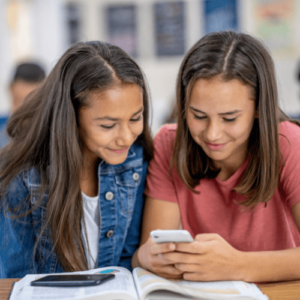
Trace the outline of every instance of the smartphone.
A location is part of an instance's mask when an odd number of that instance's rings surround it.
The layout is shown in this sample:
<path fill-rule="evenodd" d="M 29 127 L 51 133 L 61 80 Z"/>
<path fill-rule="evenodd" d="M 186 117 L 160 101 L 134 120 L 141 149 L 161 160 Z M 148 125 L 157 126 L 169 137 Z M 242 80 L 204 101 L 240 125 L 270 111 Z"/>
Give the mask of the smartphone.
<path fill-rule="evenodd" d="M 192 237 L 188 231 L 184 230 L 155 230 L 150 232 L 150 234 L 153 240 L 157 243 L 161 243 L 172 242 L 176 243 L 183 242 L 192 242 L 194 241 Z"/>
<path fill-rule="evenodd" d="M 113 274 L 66 274 L 62 275 L 49 275 L 36 280 L 31 282 L 31 286 L 37 286 L 58 287 L 75 287 L 92 286 L 99 285 L 105 282 L 114 278 L 116 276 Z"/>

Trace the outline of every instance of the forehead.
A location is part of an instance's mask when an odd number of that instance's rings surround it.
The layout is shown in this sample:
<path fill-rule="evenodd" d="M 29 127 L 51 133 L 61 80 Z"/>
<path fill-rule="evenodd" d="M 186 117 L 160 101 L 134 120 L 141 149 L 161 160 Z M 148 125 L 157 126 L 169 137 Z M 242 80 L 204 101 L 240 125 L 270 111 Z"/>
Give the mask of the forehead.
<path fill-rule="evenodd" d="M 189 101 L 189 105 L 209 109 L 220 110 L 232 108 L 237 109 L 241 109 L 250 105 L 252 106 L 254 103 L 251 96 L 251 88 L 248 86 L 235 79 L 228 81 L 224 81 L 218 76 L 211 79 L 197 79 L 192 87 Z"/>
<path fill-rule="evenodd" d="M 128 84 L 113 87 L 112 88 L 102 92 L 96 91 L 92 92 L 87 96 L 88 106 L 82 109 L 98 116 L 100 115 L 106 115 L 115 116 L 133 112 L 134 113 L 143 106 L 143 93 L 142 88 L 135 84 Z"/>

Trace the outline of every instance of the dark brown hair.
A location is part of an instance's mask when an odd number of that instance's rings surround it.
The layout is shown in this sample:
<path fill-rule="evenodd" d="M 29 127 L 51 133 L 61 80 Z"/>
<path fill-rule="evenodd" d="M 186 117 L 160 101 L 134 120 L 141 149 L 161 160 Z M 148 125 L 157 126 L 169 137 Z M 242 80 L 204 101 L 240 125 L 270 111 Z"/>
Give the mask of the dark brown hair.
<path fill-rule="evenodd" d="M 246 196 L 247 200 L 239 204 L 249 207 L 253 207 L 262 202 L 266 202 L 271 199 L 277 187 L 280 173 L 280 162 L 281 156 L 279 148 L 279 137 L 278 124 L 282 121 L 289 119 L 278 106 L 278 94 L 273 59 L 260 41 L 246 34 L 227 31 L 210 33 L 199 40 L 186 55 L 181 65 L 177 81 L 178 126 L 172 160 L 172 165 L 176 166 L 178 174 L 188 188 L 193 191 L 202 178 L 215 178 L 220 171 L 215 169 L 211 160 L 193 139 L 189 131 L 186 118 L 187 108 L 192 87 L 197 79 L 210 79 L 219 75 L 224 82 L 236 79 L 250 87 L 259 117 L 255 119 L 249 139 L 248 148 L 250 155 L 249 163 L 241 180 L 235 188 L 236 192 Z"/>
<path fill-rule="evenodd" d="M 39 201 L 31 211 L 41 203 L 44 191 L 48 189 L 49 193 L 45 217 L 45 225 L 42 232 L 49 226 L 54 246 L 54 250 L 61 265 L 65 271 L 74 271 L 83 270 L 87 268 L 81 237 L 81 220 L 83 216 L 82 200 L 80 188 L 81 174 L 83 160 L 78 131 L 78 110 L 88 105 L 88 94 L 92 91 L 104 91 L 116 85 L 131 83 L 138 85 L 143 90 L 144 120 L 144 126 L 143 131 L 136 142 L 143 146 L 146 161 L 153 157 L 153 145 L 148 123 L 149 115 L 149 99 L 144 76 L 138 65 L 121 48 L 105 43 L 94 41 L 95 42 L 78 43 L 67 50 L 41 85 L 25 99 L 24 103 L 11 117 L 8 122 L 7 130 L 12 141 L 1 151 L 0 160 L 0 191 L 2 199 L 11 180 L 21 172 L 35 166 L 41 177 L 41 184 Z"/>

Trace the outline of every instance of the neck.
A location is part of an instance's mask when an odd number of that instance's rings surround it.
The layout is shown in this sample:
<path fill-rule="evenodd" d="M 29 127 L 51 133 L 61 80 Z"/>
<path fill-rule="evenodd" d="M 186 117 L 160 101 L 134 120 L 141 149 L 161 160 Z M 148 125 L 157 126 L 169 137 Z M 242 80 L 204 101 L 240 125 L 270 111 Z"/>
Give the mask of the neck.
<path fill-rule="evenodd" d="M 238 153 L 232 158 L 228 160 L 224 161 L 214 161 L 214 164 L 217 169 L 220 169 L 220 171 L 218 175 L 218 177 L 221 181 L 225 181 L 228 179 L 237 171 L 247 158 L 248 153 L 246 152 L 244 153 Z"/>

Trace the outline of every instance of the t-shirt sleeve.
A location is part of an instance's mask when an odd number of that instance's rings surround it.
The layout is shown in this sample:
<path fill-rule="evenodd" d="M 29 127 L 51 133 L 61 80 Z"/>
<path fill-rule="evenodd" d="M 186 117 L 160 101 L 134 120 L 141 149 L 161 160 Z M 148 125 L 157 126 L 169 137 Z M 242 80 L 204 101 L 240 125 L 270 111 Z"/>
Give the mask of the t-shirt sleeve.
<path fill-rule="evenodd" d="M 155 199 L 163 200 L 173 202 L 177 202 L 176 192 L 172 176 L 170 174 L 170 165 L 173 149 L 175 138 L 175 134 L 176 130 L 169 127 L 171 125 L 167 125 L 162 127 L 155 137 L 154 142 L 154 157 L 149 165 L 147 179 L 147 183 L 145 191 L 146 195 Z"/>
<path fill-rule="evenodd" d="M 285 193 L 286 198 L 285 200 L 289 207 L 291 208 L 300 201 L 300 137 L 300 127 L 295 124 L 289 122 L 285 122 L 280 125 L 280 135 L 279 139 L 280 149 L 282 156 L 283 160 L 283 164 L 282 171 L 280 177 L 280 182 L 284 195 Z"/>

